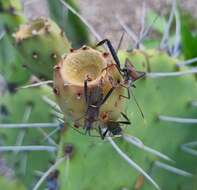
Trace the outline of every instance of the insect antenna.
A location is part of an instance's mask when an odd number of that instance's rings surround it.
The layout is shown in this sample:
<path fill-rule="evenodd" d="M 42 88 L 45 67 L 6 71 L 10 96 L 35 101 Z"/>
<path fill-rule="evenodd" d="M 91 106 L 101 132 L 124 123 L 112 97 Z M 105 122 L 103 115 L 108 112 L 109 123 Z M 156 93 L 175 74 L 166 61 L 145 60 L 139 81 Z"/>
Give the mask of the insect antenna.
<path fill-rule="evenodd" d="M 143 112 L 140 105 L 139 104 L 133 92 L 132 91 L 131 89 L 131 94 L 134 100 L 135 104 L 136 104 L 142 118 L 145 126 L 147 126 L 147 123 Z"/>

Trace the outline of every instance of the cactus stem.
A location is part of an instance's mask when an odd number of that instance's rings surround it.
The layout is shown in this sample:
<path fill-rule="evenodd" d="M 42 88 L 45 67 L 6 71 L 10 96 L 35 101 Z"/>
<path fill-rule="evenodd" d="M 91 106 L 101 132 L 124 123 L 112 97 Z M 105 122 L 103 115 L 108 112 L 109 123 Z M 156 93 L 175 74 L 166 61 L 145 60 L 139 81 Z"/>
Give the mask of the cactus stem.
<path fill-rule="evenodd" d="M 5 129 L 11 128 L 9 129 L 16 128 L 55 128 L 60 127 L 60 124 L 58 123 L 21 123 L 17 124 L 0 124 L 0 128 L 7 128 Z"/>
<path fill-rule="evenodd" d="M 194 74 L 197 73 L 197 68 L 194 68 L 186 71 L 174 72 L 160 72 L 146 73 L 146 77 L 153 78 L 168 77 L 175 77 L 182 76 L 190 74 Z"/>
<path fill-rule="evenodd" d="M 162 39 L 160 43 L 160 48 L 162 49 L 166 49 L 168 45 L 168 42 L 170 30 L 173 20 L 173 18 L 176 8 L 176 0 L 173 0 L 172 5 L 172 6 L 169 18 L 164 30 L 164 33 Z"/>
<path fill-rule="evenodd" d="M 193 175 L 192 174 L 188 172 L 174 167 L 167 164 L 163 163 L 159 161 L 155 161 L 155 166 L 159 167 L 168 171 L 172 173 L 173 173 L 183 176 L 188 177 L 192 177 Z"/>
<path fill-rule="evenodd" d="M 55 146 L 57 146 L 57 145 L 53 139 L 41 128 L 38 128 L 38 129 L 43 135 L 45 137 L 44 140 L 47 139 L 49 143 Z"/>
<path fill-rule="evenodd" d="M 53 172 L 64 160 L 65 162 L 65 157 L 61 157 L 63 158 L 59 158 L 55 163 L 55 164 L 50 167 L 42 176 L 37 183 L 33 189 L 34 190 L 38 190 L 41 185 L 51 172 Z"/>
<path fill-rule="evenodd" d="M 161 115 L 159 115 L 158 118 L 160 120 L 170 122 L 181 123 L 196 124 L 197 124 L 197 119 L 189 118 L 184 118 L 176 117 Z"/>
<path fill-rule="evenodd" d="M 124 135 L 122 136 L 124 140 L 143 150 L 151 153 L 152 154 L 157 156 L 163 159 L 174 162 L 176 162 L 170 158 L 162 153 L 156 150 L 144 145 L 142 141 L 136 137 L 127 135 Z"/>
<path fill-rule="evenodd" d="M 44 151 L 53 152 L 57 150 L 57 148 L 53 146 L 41 146 L 32 145 L 28 146 L 0 146 L 0 152 L 20 151 L 21 152 L 32 151 L 30 152 L 35 151 Z"/>
<path fill-rule="evenodd" d="M 39 82 L 32 84 L 19 87 L 16 89 L 25 89 L 33 87 L 36 87 L 49 84 L 53 84 L 53 80 L 50 80 L 46 81 Z"/>
<path fill-rule="evenodd" d="M 195 62 L 197 62 L 197 57 L 190 59 L 176 64 L 176 66 L 180 67 L 183 66 L 191 64 Z"/>
<path fill-rule="evenodd" d="M 197 141 L 193 141 L 195 142 L 184 143 L 186 144 L 181 145 L 181 149 L 185 152 L 186 152 L 194 156 L 197 156 L 197 150 L 193 149 L 193 147 L 197 146 Z"/>
<path fill-rule="evenodd" d="M 102 38 L 97 32 L 85 18 L 76 11 L 66 2 L 62 0 L 59 0 L 63 6 L 64 6 L 68 9 L 82 21 L 89 29 L 98 41 L 101 41 L 102 39 Z"/>
<path fill-rule="evenodd" d="M 46 96 L 42 96 L 42 98 L 44 101 L 45 102 L 54 109 L 58 112 L 61 113 L 61 110 L 58 104 L 57 103 Z"/>
<path fill-rule="evenodd" d="M 112 146 L 123 159 L 129 163 L 129 165 L 130 165 L 139 172 L 146 178 L 154 185 L 156 189 L 160 190 L 160 188 L 158 184 L 146 173 L 143 169 L 132 160 L 122 151 L 112 139 L 113 138 L 107 137 L 108 140 Z"/>

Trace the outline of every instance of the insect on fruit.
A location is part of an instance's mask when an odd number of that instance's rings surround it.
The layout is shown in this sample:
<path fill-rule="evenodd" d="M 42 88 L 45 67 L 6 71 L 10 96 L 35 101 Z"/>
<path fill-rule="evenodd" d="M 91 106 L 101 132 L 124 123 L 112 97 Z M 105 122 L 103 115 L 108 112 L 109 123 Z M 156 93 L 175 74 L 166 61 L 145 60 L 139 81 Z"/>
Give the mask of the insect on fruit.
<path fill-rule="evenodd" d="M 107 43 L 107 45 L 112 56 L 116 64 L 116 66 L 118 70 L 122 76 L 124 80 L 124 84 L 119 84 L 123 87 L 127 89 L 128 96 L 121 95 L 119 96 L 128 99 L 130 99 L 130 93 L 129 89 L 130 87 L 134 87 L 136 86 L 132 83 L 139 79 L 144 77 L 146 72 L 136 71 L 134 67 L 130 61 L 131 60 L 127 59 L 125 61 L 124 68 L 121 68 L 121 66 L 120 61 L 115 50 L 110 41 L 111 40 L 105 39 L 96 44 L 96 47 L 103 45 L 105 43 Z M 132 94 L 133 98 L 137 105 L 143 118 L 144 118 L 144 115 L 133 93 Z M 126 87 L 125 85 L 126 83 Z"/>
<path fill-rule="evenodd" d="M 104 127 L 106 127 L 106 129 L 103 133 L 101 128 L 99 125 L 99 132 L 102 139 L 104 139 L 109 131 L 113 136 L 118 135 L 120 135 L 122 132 L 121 124 L 130 125 L 131 123 L 127 116 L 125 116 L 127 115 L 121 112 L 121 114 L 123 117 L 124 119 L 125 117 L 125 121 L 114 121 L 108 120 L 108 121 L 104 123 Z"/>
<path fill-rule="evenodd" d="M 116 87 L 112 87 L 104 97 L 102 86 L 102 81 L 100 81 L 99 85 L 96 86 L 91 88 L 92 89 L 88 88 L 88 83 L 87 85 L 88 80 L 85 80 L 84 83 L 84 91 L 85 101 L 87 106 L 86 111 L 84 122 L 85 135 L 86 134 L 88 133 L 90 136 L 90 130 L 92 129 L 93 125 L 94 122 L 97 121 L 99 116 L 100 108 L 106 101 L 110 96 L 115 88 Z"/>
<path fill-rule="evenodd" d="M 139 79 L 145 76 L 145 72 L 137 71 L 135 69 L 131 62 L 127 58 L 125 62 L 124 68 L 121 68 L 120 60 L 119 59 L 114 48 L 111 43 L 108 39 L 105 39 L 96 44 L 96 47 L 103 45 L 105 43 L 107 43 L 107 45 L 114 60 L 116 64 L 116 66 L 120 73 L 124 79 L 124 82 L 130 86 L 128 87 L 133 86 L 133 82 L 134 82 Z"/>

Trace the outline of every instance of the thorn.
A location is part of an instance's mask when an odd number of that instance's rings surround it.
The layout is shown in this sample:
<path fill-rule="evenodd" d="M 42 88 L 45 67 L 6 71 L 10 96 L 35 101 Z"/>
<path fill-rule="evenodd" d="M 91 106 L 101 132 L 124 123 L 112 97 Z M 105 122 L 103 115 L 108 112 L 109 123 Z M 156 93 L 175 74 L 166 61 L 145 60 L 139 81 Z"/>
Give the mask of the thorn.
<path fill-rule="evenodd" d="M 55 129 L 44 138 L 43 140 L 44 142 L 47 138 L 48 139 L 53 135 L 60 130 L 61 130 L 61 126 L 59 126 Z"/>
<path fill-rule="evenodd" d="M 50 106 L 57 111 L 57 112 L 62 113 L 62 112 L 58 104 L 57 103 L 46 96 L 42 96 L 42 98 L 44 101 L 45 102 Z"/>
<path fill-rule="evenodd" d="M 176 117 L 161 115 L 159 115 L 158 118 L 159 120 L 164 121 L 173 122 L 178 123 L 182 123 L 185 124 L 183 123 L 192 124 L 197 124 L 197 119 L 189 118 L 184 118 Z"/>
<path fill-rule="evenodd" d="M 25 89 L 33 87 L 37 87 L 48 84 L 53 84 L 53 80 L 50 80 L 46 81 L 39 82 L 32 84 L 23 86 L 16 88 L 17 90 L 20 89 Z"/>
<path fill-rule="evenodd" d="M 169 161 L 176 162 L 174 161 L 170 158 L 162 153 L 156 150 L 149 147 L 145 146 L 141 140 L 136 137 L 131 136 L 127 135 L 124 135 L 122 136 L 124 140 L 143 150 L 148 152 L 161 158 Z"/>
<path fill-rule="evenodd" d="M 63 6 L 64 6 L 68 9 L 82 21 L 89 29 L 98 41 L 101 41 L 102 39 L 101 37 L 97 32 L 91 25 L 88 21 L 77 12 L 71 7 L 73 6 L 71 6 L 66 2 L 63 0 L 59 0 Z"/>
<path fill-rule="evenodd" d="M 183 151 L 190 154 L 194 156 L 197 156 L 197 150 L 196 150 L 192 147 L 196 147 L 197 145 L 197 141 L 193 141 L 193 142 L 186 143 L 181 145 L 181 147 L 182 151 Z"/>
<path fill-rule="evenodd" d="M 138 38 L 136 34 L 130 29 L 129 29 L 120 17 L 119 15 L 116 15 L 116 19 L 117 19 L 119 23 L 128 35 L 128 36 L 131 38 L 132 42 L 133 40 L 136 45 L 138 41 Z M 142 44 L 141 46 L 143 48 L 144 48 Z"/>
<path fill-rule="evenodd" d="M 64 114 L 56 111 L 57 110 L 52 110 L 51 113 L 58 118 L 64 119 Z"/>
<path fill-rule="evenodd" d="M 0 124 L 0 128 L 12 129 L 15 128 L 56 128 L 61 124 L 57 123 L 21 123 L 17 124 Z"/>
<path fill-rule="evenodd" d="M 180 54 L 180 50 L 181 36 L 181 29 L 180 16 L 178 11 L 176 7 L 174 14 L 175 14 L 176 29 L 175 30 L 175 39 L 174 46 L 172 50 L 173 50 L 171 54 L 172 54 L 172 56 L 176 57 Z"/>
<path fill-rule="evenodd" d="M 159 167 L 168 171 L 172 173 L 174 173 L 178 175 L 180 175 L 186 177 L 192 177 L 193 175 L 192 174 L 188 172 L 177 168 L 161 162 L 159 161 L 155 161 L 155 166 Z"/>
<path fill-rule="evenodd" d="M 49 143 L 53 144 L 51 145 L 57 146 L 57 145 L 53 139 L 41 128 L 38 128 L 38 129 L 42 134 L 44 137 L 43 141 L 47 139 Z"/>
<path fill-rule="evenodd" d="M 28 104 L 25 109 L 22 121 L 22 123 L 28 122 L 29 119 L 32 112 L 33 104 Z M 22 144 L 27 131 L 23 129 L 24 130 L 21 130 L 17 136 L 16 140 L 16 144 L 14 145 L 19 146 L 23 145 Z M 16 150 L 15 155 L 18 153 Z"/>
<path fill-rule="evenodd" d="M 18 151 L 23 152 L 23 151 L 27 152 L 25 151 L 44 151 L 53 152 L 57 150 L 57 148 L 53 146 L 38 146 L 34 145 L 36 146 L 32 145 L 33 146 L 29 145 L 31 146 L 0 146 L 0 152 L 8 152 L 13 151 L 11 152 Z"/>
<path fill-rule="evenodd" d="M 61 157 L 63 158 L 59 158 L 54 165 L 51 166 L 42 176 L 37 183 L 33 189 L 34 190 L 38 190 L 41 185 L 44 181 L 49 175 L 49 174 L 55 170 L 64 160 L 65 162 L 65 157 Z"/>
<path fill-rule="evenodd" d="M 0 34 L 0 40 L 2 40 L 5 35 L 5 31 L 3 30 Z"/>
<path fill-rule="evenodd" d="M 197 69 L 195 66 L 194 68 L 186 71 L 174 72 L 160 72 L 146 73 L 146 77 L 153 78 L 168 77 L 177 77 L 186 75 L 193 74 L 197 73 Z"/>
<path fill-rule="evenodd" d="M 190 59 L 176 64 L 176 66 L 180 67 L 183 66 L 191 64 L 197 62 L 197 57 Z"/>
<path fill-rule="evenodd" d="M 40 177 L 41 176 L 45 173 L 44 172 L 37 170 L 35 170 L 34 173 L 35 175 Z"/>
<path fill-rule="evenodd" d="M 160 190 L 160 188 L 158 184 L 146 173 L 143 169 L 132 160 L 122 151 L 112 139 L 111 137 L 107 137 L 108 141 L 110 142 L 112 146 L 123 159 L 128 162 L 130 166 L 137 170 L 139 172 L 149 181 L 153 184 L 156 189 Z"/>

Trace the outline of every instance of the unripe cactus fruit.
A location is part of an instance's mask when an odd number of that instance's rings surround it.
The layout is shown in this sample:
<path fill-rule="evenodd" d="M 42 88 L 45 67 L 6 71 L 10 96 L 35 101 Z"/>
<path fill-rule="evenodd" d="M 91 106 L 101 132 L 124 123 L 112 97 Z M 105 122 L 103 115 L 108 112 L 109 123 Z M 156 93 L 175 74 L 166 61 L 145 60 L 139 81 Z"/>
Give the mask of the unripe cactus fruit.
<path fill-rule="evenodd" d="M 86 99 L 84 89 L 84 81 L 88 79 L 87 86 L 87 94 L 88 98 L 99 98 L 95 91 L 96 87 L 101 87 L 100 90 L 103 95 L 103 99 L 107 95 L 111 88 L 115 88 L 112 93 L 103 105 L 101 105 L 99 120 L 102 120 L 103 117 L 113 120 L 117 120 L 123 107 L 123 101 L 121 97 L 124 93 L 124 88 L 119 85 L 122 81 L 122 77 L 117 69 L 115 64 L 111 56 L 107 53 L 98 51 L 84 45 L 82 48 L 76 50 L 72 50 L 68 55 L 63 58 L 58 65 L 54 67 L 54 91 L 58 102 L 65 116 L 65 121 L 70 115 L 75 122 L 76 120 L 78 124 L 82 124 L 85 117 L 86 110 L 87 104 L 85 100 Z"/>
<path fill-rule="evenodd" d="M 20 27 L 18 31 L 15 34 L 15 38 L 17 46 L 22 56 L 26 58 L 26 62 L 24 63 L 32 72 L 34 74 L 39 77 L 42 77 L 46 79 L 52 79 L 53 67 L 60 59 L 62 54 L 66 52 L 70 49 L 70 45 L 62 30 L 55 24 L 52 20 L 44 18 L 39 18 L 32 21 Z"/>

